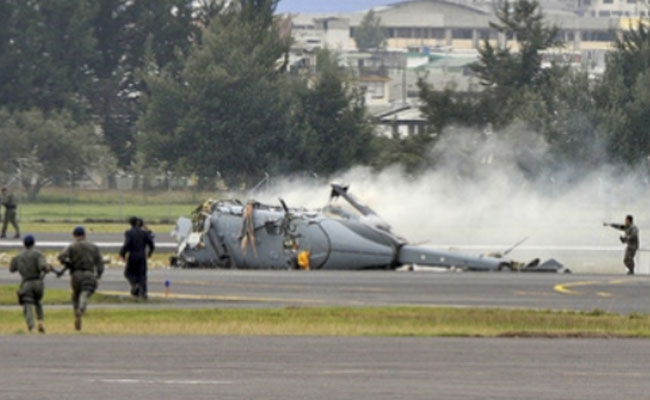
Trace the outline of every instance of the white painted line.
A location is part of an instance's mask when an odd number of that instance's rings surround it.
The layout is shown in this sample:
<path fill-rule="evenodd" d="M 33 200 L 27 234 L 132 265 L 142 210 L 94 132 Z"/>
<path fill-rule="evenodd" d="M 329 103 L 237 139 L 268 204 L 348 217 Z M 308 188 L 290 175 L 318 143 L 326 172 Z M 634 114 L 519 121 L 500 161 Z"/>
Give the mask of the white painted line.
<path fill-rule="evenodd" d="M 221 385 L 232 384 L 232 381 L 203 380 L 184 380 L 162 379 L 101 379 L 92 381 L 98 381 L 103 383 L 122 384 L 157 384 L 180 385 Z"/>
<path fill-rule="evenodd" d="M 68 241 L 42 241 L 36 240 L 36 248 L 54 248 L 54 247 L 63 249 L 68 246 L 72 242 Z M 10 241 L 0 241 L 0 248 L 13 248 L 22 247 L 23 245 L 22 241 L 17 241 L 14 240 Z M 101 248 L 112 248 L 121 247 L 123 244 L 123 242 L 92 242 Z M 171 248 L 176 249 L 178 245 L 172 242 L 163 242 L 161 243 L 155 243 L 156 248 Z"/>
<path fill-rule="evenodd" d="M 527 246 L 522 246 L 518 247 L 514 250 L 540 251 L 544 250 L 553 251 L 597 251 L 608 252 L 625 250 L 623 246 L 568 246 L 546 245 L 529 245 Z M 435 248 L 441 248 L 461 250 L 479 250 L 496 251 L 501 248 L 508 248 L 509 245 L 498 244 L 492 245 L 462 245 L 440 244 L 426 245 L 426 247 Z"/>

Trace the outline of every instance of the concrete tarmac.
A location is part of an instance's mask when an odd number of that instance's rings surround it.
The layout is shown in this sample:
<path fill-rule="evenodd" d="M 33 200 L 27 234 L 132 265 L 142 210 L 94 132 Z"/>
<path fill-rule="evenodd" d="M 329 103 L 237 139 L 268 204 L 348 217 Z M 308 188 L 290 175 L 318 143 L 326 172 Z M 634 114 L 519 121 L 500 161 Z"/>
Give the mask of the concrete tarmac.
<path fill-rule="evenodd" d="M 632 340 L 413 338 L 281 337 L 136 337 L 40 336 L 4 337 L 0 343 L 0 398 L 9 400 L 108 399 L 211 399 L 348 399 L 363 400 L 392 399 L 587 399 L 596 400 L 647 398 L 650 391 L 650 372 L 646 366 L 650 356 L 650 341 Z"/>
<path fill-rule="evenodd" d="M 587 310 L 600 309 L 608 312 L 627 313 L 650 313 L 650 276 L 501 273 L 452 273 L 373 271 L 305 271 L 207 270 L 152 269 L 148 272 L 150 297 L 165 298 L 165 282 L 170 281 L 169 301 L 153 304 L 157 307 L 168 305 L 186 307 L 272 307 L 295 306 L 376 306 L 395 305 L 521 308 L 568 310 Z M 109 268 L 100 282 L 99 291 L 126 295 L 129 287 L 120 268 Z M 46 288 L 69 288 L 69 277 L 57 279 L 50 275 L 45 280 Z M 0 284 L 19 283 L 19 277 L 0 268 Z"/>

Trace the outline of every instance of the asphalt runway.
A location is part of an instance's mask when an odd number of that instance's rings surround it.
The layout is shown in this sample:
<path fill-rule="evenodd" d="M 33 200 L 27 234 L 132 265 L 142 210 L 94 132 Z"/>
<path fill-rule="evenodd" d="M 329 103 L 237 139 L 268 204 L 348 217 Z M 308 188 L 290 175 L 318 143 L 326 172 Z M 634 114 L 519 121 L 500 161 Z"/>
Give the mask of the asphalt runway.
<path fill-rule="evenodd" d="M 553 258 L 557 260 L 575 273 L 586 274 L 612 274 L 623 270 L 622 262 L 623 246 L 605 242 L 600 238 L 594 238 L 593 243 L 574 242 L 560 245 L 549 240 L 532 243 L 526 243 L 518 247 L 509 255 L 514 260 L 525 263 L 537 258 L 543 261 Z M 447 251 L 457 251 L 464 254 L 477 256 L 508 248 L 510 245 L 495 242 L 481 244 L 470 242 L 433 243 L 427 242 L 426 247 Z M 63 250 L 72 240 L 70 233 L 40 233 L 35 235 L 37 248 L 44 250 Z M 104 253 L 117 253 L 123 243 L 124 235 L 120 233 L 100 233 L 88 232 L 88 239 L 99 246 Z M 156 244 L 158 252 L 175 253 L 178 245 L 169 232 L 156 232 Z M 650 276 L 650 248 L 641 248 L 637 255 L 637 272 Z M 0 239 L 0 250 L 15 250 L 22 249 L 23 245 L 21 239 Z"/>
<path fill-rule="evenodd" d="M 382 306 L 386 305 L 490 307 L 579 310 L 601 309 L 608 312 L 627 313 L 650 313 L 650 276 L 501 273 L 454 273 L 386 271 L 274 271 L 151 269 L 149 273 L 150 298 L 165 298 L 165 282 L 170 281 L 168 302 L 154 303 L 156 307 L 168 305 L 183 307 L 272 307 L 295 306 Z M 128 286 L 119 268 L 109 268 L 100 282 L 99 291 L 127 296 Z M 68 276 L 58 279 L 49 274 L 45 282 L 48 288 L 69 288 Z M 0 284 L 17 283 L 20 277 L 3 268 L 0 272 Z"/>
<path fill-rule="evenodd" d="M 39 249 L 58 250 L 64 249 L 73 239 L 71 233 L 35 233 L 36 245 Z M 118 251 L 122 245 L 124 240 L 124 233 L 101 233 L 87 232 L 87 239 L 98 245 L 103 251 Z M 177 244 L 171 236 L 169 232 L 156 232 L 156 244 L 158 249 L 166 252 L 175 251 Z M 14 249 L 23 249 L 23 243 L 21 239 L 14 239 L 10 237 L 6 239 L 0 239 L 0 249 L 9 250 Z M 23 232 L 24 236 L 30 232 Z"/>
<path fill-rule="evenodd" d="M 596 340 L 404 338 L 288 337 L 141 337 L 33 336 L 5 337 L 0 343 L 0 398 L 9 400 L 30 399 L 84 399 L 265 399 L 344 399 L 367 400 L 404 398 L 411 399 L 618 399 L 647 398 L 650 390 L 650 372 L 646 366 L 650 356 L 650 341 L 632 340 Z"/>

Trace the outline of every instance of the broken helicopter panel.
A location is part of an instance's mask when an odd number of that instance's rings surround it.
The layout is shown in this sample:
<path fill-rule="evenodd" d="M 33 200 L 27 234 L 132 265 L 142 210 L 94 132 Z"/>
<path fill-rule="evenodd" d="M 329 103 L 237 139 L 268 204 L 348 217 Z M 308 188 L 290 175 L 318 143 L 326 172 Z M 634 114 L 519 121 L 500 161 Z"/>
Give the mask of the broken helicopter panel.
<path fill-rule="evenodd" d="M 236 200 L 208 200 L 194 211 L 192 219 L 180 217 L 172 234 L 178 242 L 178 253 L 172 260 L 172 265 L 182 267 L 205 267 L 251 269 L 321 269 L 328 270 L 395 269 L 404 265 L 416 265 L 451 267 L 468 270 L 519 270 L 523 271 L 544 270 L 537 260 L 525 265 L 503 257 L 481 256 L 471 256 L 449 251 L 440 251 L 410 244 L 404 239 L 392 232 L 390 226 L 370 208 L 348 193 L 348 188 L 333 184 L 328 207 L 316 211 L 289 207 L 280 199 L 280 206 L 267 205 L 252 201 L 244 204 Z M 357 212 L 351 212 L 335 205 L 331 201 L 339 197 L 344 198 Z M 554 273 L 561 268 L 551 268 Z"/>

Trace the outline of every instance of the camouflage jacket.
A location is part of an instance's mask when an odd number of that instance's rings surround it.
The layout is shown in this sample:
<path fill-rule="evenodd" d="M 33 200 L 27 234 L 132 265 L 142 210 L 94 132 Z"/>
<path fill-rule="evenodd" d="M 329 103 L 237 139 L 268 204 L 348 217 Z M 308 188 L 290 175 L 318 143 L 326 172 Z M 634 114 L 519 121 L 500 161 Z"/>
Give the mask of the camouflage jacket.
<path fill-rule="evenodd" d="M 10 272 L 19 272 L 22 278 L 23 282 L 26 281 L 43 279 L 48 267 L 45 259 L 41 253 L 34 249 L 28 249 L 11 259 Z"/>
<path fill-rule="evenodd" d="M 13 210 L 17 208 L 17 204 L 14 196 L 13 193 L 9 193 L 9 194 L 3 197 L 2 199 L 2 203 L 8 211 L 9 210 Z"/>
<path fill-rule="evenodd" d="M 70 272 L 81 271 L 87 271 L 94 272 L 98 278 L 103 274 L 104 268 L 103 260 L 100 252 L 97 246 L 85 240 L 79 240 L 69 245 L 58 257 L 59 261 L 70 269 Z"/>

